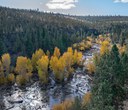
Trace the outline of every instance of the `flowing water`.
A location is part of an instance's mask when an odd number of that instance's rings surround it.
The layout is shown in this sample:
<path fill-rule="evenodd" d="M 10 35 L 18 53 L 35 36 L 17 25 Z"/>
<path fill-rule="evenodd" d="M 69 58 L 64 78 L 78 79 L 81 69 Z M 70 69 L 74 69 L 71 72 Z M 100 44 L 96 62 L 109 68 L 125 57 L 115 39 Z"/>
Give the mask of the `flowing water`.
<path fill-rule="evenodd" d="M 91 90 L 89 83 L 90 78 L 89 77 L 84 71 L 85 68 L 80 69 L 79 67 L 74 73 L 73 79 L 70 82 L 63 86 L 61 85 L 56 85 L 54 81 L 55 80 L 52 80 L 51 87 L 46 90 L 44 90 L 40 87 L 39 82 L 35 82 L 33 85 L 25 87 L 23 90 L 23 88 L 21 89 L 16 85 L 18 84 L 13 85 L 11 88 L 3 89 L 0 90 L 0 110 L 50 110 L 54 104 L 60 103 L 65 100 L 74 98 L 77 96 L 82 96 L 86 93 Z M 86 63 L 88 63 L 89 60 L 88 59 L 92 58 L 94 54 L 95 53 L 99 52 L 99 45 L 95 44 L 91 47 L 93 48 L 83 54 L 83 59 L 86 59 Z"/>

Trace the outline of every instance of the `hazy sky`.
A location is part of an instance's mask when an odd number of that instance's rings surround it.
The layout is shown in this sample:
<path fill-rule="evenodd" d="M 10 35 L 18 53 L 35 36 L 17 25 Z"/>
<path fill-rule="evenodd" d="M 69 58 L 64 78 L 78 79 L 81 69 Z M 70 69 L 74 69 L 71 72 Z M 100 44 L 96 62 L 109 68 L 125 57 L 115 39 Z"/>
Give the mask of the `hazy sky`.
<path fill-rule="evenodd" d="M 128 0 L 0 0 L 0 5 L 3 6 L 14 8 L 27 9 L 39 9 L 41 11 L 47 11 L 63 13 L 67 14 L 80 15 L 128 15 Z"/>

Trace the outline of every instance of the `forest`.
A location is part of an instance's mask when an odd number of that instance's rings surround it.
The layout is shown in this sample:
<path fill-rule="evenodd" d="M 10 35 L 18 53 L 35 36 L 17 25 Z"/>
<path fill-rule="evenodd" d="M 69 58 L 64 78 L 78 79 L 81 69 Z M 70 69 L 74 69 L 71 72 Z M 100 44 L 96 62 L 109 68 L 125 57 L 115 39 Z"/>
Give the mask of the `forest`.
<path fill-rule="evenodd" d="M 25 10 L 11 9 L 4 7 L 0 7 L 0 15 L 1 13 L 0 20 L 0 56 L 4 53 L 9 52 L 12 56 L 13 54 L 13 59 L 16 60 L 17 55 L 24 55 L 30 57 L 31 57 L 32 53 L 38 49 L 41 48 L 46 52 L 48 49 L 52 54 L 55 46 L 56 47 L 60 48 L 60 49 L 62 53 L 70 46 L 74 43 L 81 41 L 84 37 L 89 36 L 96 36 L 100 34 L 104 34 L 111 33 L 113 41 L 119 42 L 119 41 L 123 43 L 124 40 L 128 32 L 127 33 L 128 23 L 128 17 L 115 16 L 96 16 L 98 17 L 84 16 L 78 17 L 59 14 L 49 13 L 40 12 L 37 10 Z"/>
<path fill-rule="evenodd" d="M 0 7 L 0 46 L 1 44 L 0 49 L 1 55 L 6 52 L 8 52 L 15 56 L 14 57 L 14 58 L 18 55 L 27 55 L 25 56 L 31 57 L 32 53 L 38 49 L 41 48 L 46 52 L 48 50 L 52 52 L 52 54 L 55 46 L 56 46 L 61 49 L 62 52 L 66 51 L 66 48 L 70 46 L 71 46 L 72 43 L 79 42 L 81 39 L 82 41 L 83 36 L 86 36 L 88 31 L 90 30 L 86 25 L 81 22 L 79 22 L 76 20 L 72 20 L 64 17 L 64 15 L 55 14 L 51 13 L 45 13 L 32 10 L 23 10 L 11 9 Z"/>
<path fill-rule="evenodd" d="M 85 67 L 86 69 L 83 74 L 87 74 L 92 80 L 90 86 L 91 84 L 91 90 L 85 93 L 83 97 L 76 97 L 69 100 L 65 100 L 61 103 L 53 105 L 52 110 L 124 110 L 124 101 L 128 99 L 128 37 L 128 16 L 75 16 L 51 13 L 47 13 L 36 10 L 28 10 L 12 9 L 4 7 L 0 7 L 0 57 L 0 88 L 5 88 L 17 84 L 17 86 L 21 88 L 39 81 L 39 85 L 44 89 L 42 90 L 47 90 L 50 84 L 52 77 L 57 85 L 64 86 L 72 80 L 76 69 Z M 84 53 L 92 49 L 95 44 L 99 46 L 99 52 L 95 53 L 92 58 L 88 61 L 85 59 L 83 59 Z"/>

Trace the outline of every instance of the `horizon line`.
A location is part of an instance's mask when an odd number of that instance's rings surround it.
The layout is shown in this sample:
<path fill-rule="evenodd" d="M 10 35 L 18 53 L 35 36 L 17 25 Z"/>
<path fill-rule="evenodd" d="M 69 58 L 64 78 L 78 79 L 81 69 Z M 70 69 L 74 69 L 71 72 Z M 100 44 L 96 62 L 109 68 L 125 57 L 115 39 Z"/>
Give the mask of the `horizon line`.
<path fill-rule="evenodd" d="M 124 17 L 128 17 L 128 15 L 115 14 L 111 15 L 113 14 L 105 14 L 107 15 L 101 14 L 103 15 L 99 14 L 100 15 L 96 14 L 98 15 L 86 14 L 88 15 L 84 14 L 86 15 L 78 14 L 71 14 L 56 12 L 50 11 L 40 10 L 39 8 L 33 9 L 21 8 L 17 8 L 6 6 L 2 6 L 0 5 L 1 8 L 6 8 L 11 9 L 20 10 L 33 11 L 44 13 L 48 13 L 49 14 L 50 13 L 55 14 L 59 14 L 67 16 L 79 16 L 77 17 L 82 16 L 84 17 L 85 16 L 100 17 L 108 16 L 115 17 L 119 17 L 117 16 Z"/>

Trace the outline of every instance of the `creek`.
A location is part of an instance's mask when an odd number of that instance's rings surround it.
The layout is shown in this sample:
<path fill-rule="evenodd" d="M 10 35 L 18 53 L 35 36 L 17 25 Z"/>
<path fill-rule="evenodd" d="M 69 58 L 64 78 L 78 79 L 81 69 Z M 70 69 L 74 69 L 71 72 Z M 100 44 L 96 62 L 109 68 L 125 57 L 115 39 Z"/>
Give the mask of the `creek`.
<path fill-rule="evenodd" d="M 77 68 L 74 73 L 74 75 L 71 81 L 70 81 L 66 84 L 62 86 L 55 83 L 53 79 L 51 82 L 51 84 L 50 86 L 47 90 L 43 90 L 39 84 L 39 82 L 36 82 L 30 86 L 27 86 L 23 89 L 19 88 L 16 83 L 11 88 L 3 89 L 0 90 L 0 110 L 50 110 L 54 104 L 58 104 L 67 99 L 72 99 L 76 97 L 77 96 L 81 97 L 88 92 L 91 91 L 90 83 L 88 82 L 92 79 L 86 74 L 85 69 L 86 68 Z M 86 51 L 83 55 L 83 59 L 86 59 L 86 63 L 88 63 L 90 58 L 92 58 L 95 53 L 99 52 L 99 48 L 100 48 L 98 44 L 94 44 L 90 50 Z"/>

